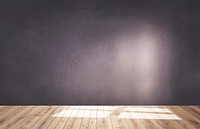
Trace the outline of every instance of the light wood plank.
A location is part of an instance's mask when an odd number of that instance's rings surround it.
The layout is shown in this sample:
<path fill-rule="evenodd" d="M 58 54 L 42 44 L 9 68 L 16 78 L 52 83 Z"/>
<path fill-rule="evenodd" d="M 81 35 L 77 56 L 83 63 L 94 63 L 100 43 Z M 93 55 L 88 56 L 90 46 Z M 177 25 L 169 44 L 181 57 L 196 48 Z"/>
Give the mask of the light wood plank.
<path fill-rule="evenodd" d="M 13 126 L 13 128 L 25 129 L 25 126 L 33 120 L 44 108 L 44 106 L 35 106 L 35 108 L 33 109 L 24 116 L 17 124 L 18 125 Z"/>
<path fill-rule="evenodd" d="M 199 129 L 200 127 L 200 106 L 0 106 L 0 129 Z"/>
<path fill-rule="evenodd" d="M 56 110 L 57 106 L 52 106 L 50 110 L 49 108 L 49 111 L 44 114 L 41 118 L 42 119 L 38 119 L 40 120 L 36 123 L 35 123 L 33 127 L 30 128 L 33 129 L 37 129 L 42 127 L 45 123 L 45 122 L 52 113 Z"/>
<path fill-rule="evenodd" d="M 168 106 L 169 109 L 179 116 L 181 116 L 182 120 L 183 121 L 178 121 L 180 124 L 181 126 L 182 124 L 183 128 L 192 128 L 190 129 L 198 128 L 196 129 L 200 128 L 200 121 L 187 112 L 183 110 L 183 109 L 178 106 Z"/>
<path fill-rule="evenodd" d="M 112 123 L 110 115 L 112 111 L 110 110 L 108 106 L 103 106 L 104 108 L 104 114 L 105 120 L 104 118 L 105 129 L 113 129 L 112 124 Z"/>
<path fill-rule="evenodd" d="M 69 107 L 72 109 L 72 113 L 71 116 L 65 125 L 63 129 L 72 129 L 75 119 L 78 114 L 79 110 L 73 108 L 73 106 Z"/>
<path fill-rule="evenodd" d="M 12 119 L 7 120 L 5 124 L 1 124 L 0 127 L 1 128 L 10 129 L 14 127 L 15 128 L 21 121 L 21 119 L 22 121 L 25 116 L 26 118 L 27 112 L 28 114 L 31 110 L 35 110 L 33 109 L 37 107 L 28 106 L 26 107 L 25 108 L 25 109 L 18 113 L 17 114 L 16 116 L 11 118 Z"/>
<path fill-rule="evenodd" d="M 88 129 L 89 127 L 90 117 L 90 113 L 91 109 L 90 111 L 90 106 L 85 106 L 85 111 L 83 119 L 81 124 L 80 129 Z"/>
<path fill-rule="evenodd" d="M 104 118 L 103 120 L 104 116 L 103 110 L 102 106 L 97 106 L 97 129 L 104 129 L 105 127 L 104 122 Z"/>
<path fill-rule="evenodd" d="M 131 113 L 128 112 L 132 112 L 131 108 L 130 110 L 131 106 L 127 106 L 126 105 L 125 110 L 127 113 L 126 112 L 127 117 L 131 119 L 134 124 L 134 126 L 138 129 L 146 129 L 144 125 L 143 125 L 139 119 L 133 119 L 135 116 Z"/>
<path fill-rule="evenodd" d="M 64 107 L 60 106 L 55 109 L 57 110 L 53 110 L 55 111 L 50 114 L 52 115 L 49 115 L 48 120 L 47 118 L 39 128 L 43 129 L 47 129 L 48 127 L 55 118 L 54 116 L 60 112 L 63 108 Z"/>
<path fill-rule="evenodd" d="M 84 107 L 83 109 L 82 107 L 79 111 L 77 108 L 78 112 L 76 116 L 75 119 L 75 120 L 73 124 L 72 129 L 79 129 L 81 125 L 81 121 L 82 122 L 85 111 Z"/>
<path fill-rule="evenodd" d="M 64 106 L 66 107 L 63 107 L 60 113 L 56 114 L 54 114 L 55 116 L 54 115 L 55 118 L 52 122 L 48 127 L 48 129 L 55 129 L 55 128 L 64 115 L 64 114 L 69 107 L 68 106 Z"/>
<path fill-rule="evenodd" d="M 26 124 L 24 128 L 27 129 L 29 129 L 35 125 L 41 118 L 43 116 L 53 107 L 49 106 L 44 106 L 42 110 L 30 121 Z"/>
<path fill-rule="evenodd" d="M 89 125 L 89 129 L 96 129 L 96 125 L 97 117 L 96 119 L 97 113 L 97 106 L 91 106 L 90 119 Z"/>
<path fill-rule="evenodd" d="M 0 125 L 2 125 L 6 124 L 8 120 L 16 116 L 22 111 L 28 107 L 18 106 L 14 106 L 14 107 L 3 114 L 1 115 L 0 120 Z"/>

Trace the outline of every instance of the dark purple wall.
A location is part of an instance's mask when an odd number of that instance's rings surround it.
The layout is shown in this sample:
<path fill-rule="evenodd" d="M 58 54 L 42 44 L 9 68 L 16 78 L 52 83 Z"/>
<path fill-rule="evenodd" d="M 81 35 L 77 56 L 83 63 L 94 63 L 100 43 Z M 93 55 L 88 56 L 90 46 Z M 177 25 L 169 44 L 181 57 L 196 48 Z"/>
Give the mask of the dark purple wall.
<path fill-rule="evenodd" d="M 0 3 L 0 104 L 200 104 L 200 2 L 197 0 L 177 0 L 173 2 L 169 0 L 82 0 L 54 0 L 24 0 L 20 1 L 14 0 L 2 0 Z"/>

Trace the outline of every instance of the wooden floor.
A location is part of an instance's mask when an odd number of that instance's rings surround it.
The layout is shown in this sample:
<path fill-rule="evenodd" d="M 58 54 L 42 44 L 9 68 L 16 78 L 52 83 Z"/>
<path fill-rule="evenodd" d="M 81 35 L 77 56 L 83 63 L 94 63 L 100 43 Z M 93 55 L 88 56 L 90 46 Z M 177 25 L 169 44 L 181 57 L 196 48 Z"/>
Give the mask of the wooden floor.
<path fill-rule="evenodd" d="M 0 106 L 0 129 L 200 129 L 200 106 Z"/>

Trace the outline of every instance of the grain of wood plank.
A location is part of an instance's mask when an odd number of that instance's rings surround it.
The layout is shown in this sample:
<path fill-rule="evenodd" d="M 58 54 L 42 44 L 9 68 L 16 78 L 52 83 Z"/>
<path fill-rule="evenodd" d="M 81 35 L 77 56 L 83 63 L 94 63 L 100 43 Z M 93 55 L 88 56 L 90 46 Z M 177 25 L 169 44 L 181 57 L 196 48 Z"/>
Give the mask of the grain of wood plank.
<path fill-rule="evenodd" d="M 110 111 L 108 106 L 104 106 L 104 119 L 105 129 L 113 129 L 111 119 L 110 117 L 111 111 Z"/>
<path fill-rule="evenodd" d="M 17 124 L 17 125 L 14 126 L 16 127 L 12 127 L 17 129 L 19 128 L 20 129 L 25 129 L 25 127 L 27 124 L 28 123 L 33 119 L 34 119 L 35 115 L 36 117 L 38 113 L 39 115 L 40 110 L 41 112 L 43 108 L 42 106 L 34 106 L 35 108 L 31 110 L 31 111 L 26 114 L 25 115 Z"/>
<path fill-rule="evenodd" d="M 199 125 L 197 124 L 198 125 L 194 124 L 196 125 L 190 124 L 187 122 L 191 122 L 191 118 L 189 121 L 188 117 L 186 117 L 188 118 L 184 117 L 185 116 L 178 113 L 176 113 L 180 111 L 180 109 L 176 106 L 168 106 L 168 107 L 172 112 L 178 116 L 182 115 L 181 116 L 183 117 L 181 118 L 183 120 L 177 121 L 176 122 L 174 126 L 175 127 L 179 127 L 180 129 L 180 127 L 184 129 L 190 128 L 191 129 L 195 129 L 196 127 L 195 126 Z M 174 121 L 171 122 L 174 123 Z"/>
<path fill-rule="evenodd" d="M 116 112 L 116 116 L 120 124 L 120 128 L 123 129 L 128 129 L 129 128 L 124 118 L 122 118 L 118 117 L 123 115 L 122 114 L 121 109 L 124 107 L 122 106 L 118 106 L 118 108 L 114 111 Z"/>
<path fill-rule="evenodd" d="M 80 109 L 75 117 L 74 123 L 73 124 L 72 129 L 79 129 L 81 125 L 81 121 L 82 122 L 85 111 L 85 109 L 81 107 L 81 109 Z"/>
<path fill-rule="evenodd" d="M 44 106 L 42 110 L 30 121 L 26 124 L 24 128 L 27 129 L 29 129 L 35 125 L 33 124 L 36 124 L 41 118 L 42 117 L 51 109 L 51 106 Z"/>
<path fill-rule="evenodd" d="M 115 109 L 116 111 L 118 107 L 116 106 L 112 107 L 109 107 L 110 111 L 111 109 L 111 114 L 110 115 L 112 123 L 113 129 L 117 129 L 121 127 L 121 126 L 117 118 L 117 115 Z"/>
<path fill-rule="evenodd" d="M 71 116 L 72 112 L 72 109 L 70 108 L 69 107 L 67 111 L 67 109 L 64 111 L 62 111 L 63 113 L 61 120 L 59 121 L 55 129 L 60 129 L 64 128 L 64 127 L 68 120 Z"/>
<path fill-rule="evenodd" d="M 123 118 L 124 118 L 129 129 L 135 128 L 133 129 L 138 129 L 137 125 L 131 120 L 130 115 L 125 114 L 124 109 L 127 107 L 123 106 L 120 108 L 121 116 Z"/>
<path fill-rule="evenodd" d="M 72 129 L 75 119 L 78 114 L 79 110 L 73 107 L 73 106 L 69 107 L 73 110 L 71 116 L 65 125 L 63 129 Z"/>
<path fill-rule="evenodd" d="M 156 122 L 156 118 L 155 120 L 151 115 L 152 114 L 149 114 L 148 112 L 142 116 L 146 117 L 145 116 L 150 118 L 152 118 L 147 120 L 150 125 L 152 126 L 148 128 L 158 129 L 162 129 L 162 127 Z M 154 111 L 152 112 L 157 114 L 156 109 L 161 107 L 154 107 L 150 110 Z M 146 108 L 146 106 L 145 106 L 141 108 Z M 159 112 L 158 114 L 160 114 Z M 148 107 L 147 106 L 147 108 L 148 108 Z"/>
<path fill-rule="evenodd" d="M 97 106 L 91 106 L 90 118 L 89 127 L 88 129 L 96 129 L 96 125 L 97 127 L 96 123 L 97 117 L 96 119 L 97 113 Z"/>
<path fill-rule="evenodd" d="M 35 125 L 30 128 L 32 129 L 37 129 L 41 128 L 41 127 L 52 113 L 54 112 L 57 107 L 58 106 L 52 106 L 50 110 L 47 110 L 49 111 L 45 113 L 41 118 L 42 119 L 38 119 L 40 120 L 34 124 Z"/>
<path fill-rule="evenodd" d="M 190 114 L 194 117 L 198 119 L 200 119 L 200 112 L 199 112 L 196 110 L 194 110 L 196 109 L 190 106 L 182 106 L 181 108 Z"/>
<path fill-rule="evenodd" d="M 52 112 L 50 116 L 49 116 L 47 120 L 44 120 L 46 121 L 42 124 L 43 125 L 39 127 L 42 129 L 47 129 L 48 127 L 55 118 L 54 115 L 58 114 L 60 112 L 63 107 L 61 106 L 60 106 L 56 108 L 57 109 L 53 111 L 55 112 Z"/>
<path fill-rule="evenodd" d="M 170 128 L 170 129 L 175 129 L 175 127 L 172 125 L 172 121 L 166 120 L 162 118 L 162 116 L 158 115 L 157 116 L 154 116 L 154 119 L 156 119 L 157 124 L 158 123 L 158 124 L 162 129 L 169 129 Z M 158 108 L 157 106 L 156 108 Z M 162 106 L 161 108 L 163 108 Z M 165 114 L 163 114 L 164 116 Z M 152 119 L 153 119 L 153 118 Z"/>
<path fill-rule="evenodd" d="M 144 125 L 143 125 L 139 119 L 137 119 L 137 117 L 133 114 L 132 113 L 131 106 L 126 106 L 125 110 L 126 112 L 127 117 L 130 118 L 136 127 L 136 128 L 141 129 L 146 129 Z M 135 119 L 135 117 L 136 117 L 136 118 Z"/>
<path fill-rule="evenodd" d="M 4 114 L 1 115 L 0 120 L 0 125 L 2 125 L 6 124 L 8 120 L 18 115 L 18 113 L 24 110 L 26 108 L 21 106 L 20 106 L 16 106 L 10 110 L 9 111 L 4 113 Z"/>
<path fill-rule="evenodd" d="M 160 112 L 156 114 L 158 114 L 157 118 L 158 117 L 157 119 L 159 119 L 161 123 L 157 124 L 161 126 L 160 127 L 168 129 L 169 128 L 174 129 L 178 129 L 182 128 L 180 129 L 185 129 L 184 125 L 185 126 L 182 122 L 182 124 L 178 123 L 181 122 L 177 119 L 180 117 L 177 116 L 167 108 L 163 106 L 161 107 L 156 107 L 157 109 L 152 109 L 153 112 L 156 112 L 158 108 L 159 109 L 160 108 L 161 110 L 161 108 L 166 110 L 168 111 L 167 114 L 165 113 L 167 112 Z M 166 120 L 162 118 L 167 116 L 164 115 L 168 115 L 168 117 L 169 115 L 171 120 L 169 121 L 167 118 Z M 176 121 L 176 122 L 173 121 L 177 120 Z"/>
<path fill-rule="evenodd" d="M 26 106 L 25 109 L 18 113 L 17 114 L 15 117 L 13 117 L 5 122 L 7 123 L 5 124 L 0 125 L 0 128 L 10 129 L 14 127 L 15 128 L 20 122 L 25 116 L 26 118 L 26 114 L 32 110 L 34 109 L 34 107 Z"/>
<path fill-rule="evenodd" d="M 200 108 L 197 106 L 0 106 L 0 129 L 31 129 L 31 127 L 35 129 L 196 129 L 200 128 L 200 118 L 199 120 Z"/>
<path fill-rule="evenodd" d="M 59 122 L 62 118 L 64 114 L 66 111 L 67 110 L 69 110 L 67 109 L 71 107 L 68 106 L 64 106 L 60 112 L 61 113 L 55 114 L 54 115 L 55 118 L 50 125 L 49 124 L 48 129 L 55 129 L 55 128 Z"/>
<path fill-rule="evenodd" d="M 2 106 L 1 110 L 0 111 L 0 116 L 1 116 L 6 113 L 10 110 L 16 107 L 14 106 Z"/>
<path fill-rule="evenodd" d="M 104 129 L 105 127 L 103 117 L 104 119 L 104 115 L 102 106 L 97 106 L 97 129 Z"/>
<path fill-rule="evenodd" d="M 90 116 L 90 106 L 85 106 L 85 111 L 82 122 L 80 128 L 81 129 L 88 129 L 89 128 Z"/>

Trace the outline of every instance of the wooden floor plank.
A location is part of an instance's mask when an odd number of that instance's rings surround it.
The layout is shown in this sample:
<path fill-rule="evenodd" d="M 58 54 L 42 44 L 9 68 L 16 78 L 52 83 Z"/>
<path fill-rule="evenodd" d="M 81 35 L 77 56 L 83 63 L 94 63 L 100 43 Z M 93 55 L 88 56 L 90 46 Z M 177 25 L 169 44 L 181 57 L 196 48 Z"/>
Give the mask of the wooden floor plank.
<path fill-rule="evenodd" d="M 112 125 L 111 116 L 110 118 L 111 111 L 108 106 L 104 106 L 104 113 L 105 121 L 104 119 L 105 123 L 104 121 L 105 127 L 105 129 L 113 129 Z"/>
<path fill-rule="evenodd" d="M 85 106 L 85 111 L 82 122 L 80 128 L 81 129 L 88 129 L 89 127 L 90 117 L 90 113 L 91 109 L 90 111 L 90 106 Z"/>
<path fill-rule="evenodd" d="M 113 129 L 116 129 L 121 128 L 120 122 L 118 120 L 117 115 L 118 115 L 116 111 L 118 107 L 114 106 L 115 107 L 109 107 L 109 111 L 110 109 L 112 111 L 110 115 L 112 123 Z"/>
<path fill-rule="evenodd" d="M 65 125 L 63 129 L 72 129 L 73 125 L 77 115 L 78 115 L 79 110 L 75 108 L 72 106 L 71 107 L 72 111 L 71 115 L 69 119 Z"/>
<path fill-rule="evenodd" d="M 53 111 L 55 112 L 53 112 L 49 115 L 48 120 L 47 118 L 39 128 L 43 129 L 47 129 L 48 127 L 55 118 L 54 116 L 60 112 L 63 108 L 64 107 L 60 106 L 58 107 Z"/>
<path fill-rule="evenodd" d="M 97 129 L 104 129 L 105 127 L 104 122 L 104 118 L 103 120 L 104 116 L 104 108 L 103 110 L 102 106 L 97 106 Z"/>
<path fill-rule="evenodd" d="M 185 128 L 190 128 L 188 127 L 193 128 L 194 128 L 194 127 L 198 129 L 200 128 L 200 123 L 199 125 L 200 121 L 200 120 L 196 118 L 186 111 L 184 110 L 179 106 L 171 106 L 167 107 L 170 108 L 173 112 L 179 116 L 182 116 L 180 117 L 184 120 L 181 121 L 185 123 L 185 126 L 188 126 Z"/>
<path fill-rule="evenodd" d="M 1 116 L 7 112 L 11 109 L 15 107 L 16 106 L 1 106 L 0 111 L 0 116 Z"/>
<path fill-rule="evenodd" d="M 64 111 L 63 110 L 63 115 L 61 119 L 57 125 L 55 129 L 60 129 L 64 128 L 64 127 L 71 115 L 72 111 L 72 109 L 68 108 Z"/>
<path fill-rule="evenodd" d="M 136 127 L 136 129 L 146 129 L 144 125 L 143 125 L 139 119 L 135 119 L 134 113 L 133 115 L 132 113 L 131 106 L 126 106 L 125 108 L 126 114 L 123 115 L 127 115 L 128 118 L 132 120 L 132 121 Z"/>
<path fill-rule="evenodd" d="M 42 110 L 43 111 L 41 111 L 30 121 L 26 124 L 24 128 L 27 129 L 29 129 L 35 125 L 41 118 L 43 116 L 51 109 L 51 106 L 44 106 Z"/>
<path fill-rule="evenodd" d="M 121 108 L 122 110 L 122 106 L 118 106 L 118 109 L 117 107 L 115 111 L 117 116 L 116 116 L 120 124 L 120 128 L 123 129 L 129 129 L 129 128 L 127 124 L 125 119 L 123 118 L 118 117 L 121 115 L 122 115 Z"/>
<path fill-rule="evenodd" d="M 173 126 L 173 120 L 171 121 L 163 119 L 162 116 L 158 115 L 156 121 L 161 128 L 164 129 L 170 129 L 168 128 L 172 129 L 176 129 L 177 128 Z M 154 112 L 157 113 L 165 115 L 168 114 L 166 115 L 170 114 L 169 115 L 171 114 L 170 111 L 168 112 L 160 112 L 162 113 L 158 112 Z M 161 110 L 166 108 L 164 107 L 154 107 L 159 110 L 160 109 Z"/>
<path fill-rule="evenodd" d="M 27 114 L 33 110 L 35 110 L 33 109 L 37 107 L 30 106 L 26 106 L 28 107 L 24 107 L 26 108 L 20 112 L 14 117 L 10 118 L 12 119 L 7 120 L 5 124 L 0 125 L 0 128 L 11 129 L 12 128 L 16 128 L 16 126 L 20 124 L 20 122 L 24 119 L 22 118 L 26 117 Z"/>
<path fill-rule="evenodd" d="M 8 120 L 16 116 L 22 111 L 26 108 L 28 107 L 17 106 L 13 106 L 15 107 L 11 109 L 6 112 L 0 116 L 0 125 L 2 125 L 6 124 Z"/>
<path fill-rule="evenodd" d="M 125 118 L 131 116 L 124 113 L 124 109 L 127 107 L 123 106 L 122 106 L 120 110 L 121 111 L 121 115 L 125 120 L 129 129 L 135 128 L 133 129 L 138 129 L 137 124 L 136 126 L 135 122 L 132 121 L 131 118 Z"/>
<path fill-rule="evenodd" d="M 147 124 L 148 124 L 146 128 L 148 128 L 152 129 L 150 128 L 157 129 L 162 129 L 162 127 L 157 123 L 155 119 L 146 119 Z M 151 118 L 151 114 L 147 114 L 150 112 L 147 112 L 147 113 L 142 116 L 146 116 L 145 115 L 150 118 Z M 146 106 L 142 106 L 142 108 L 146 108 Z M 154 108 L 158 108 L 160 107 L 156 107 Z M 154 109 L 153 109 L 151 110 L 156 110 Z M 155 114 L 155 111 L 154 112 Z M 156 113 L 157 113 L 157 112 L 156 111 Z M 150 127 L 148 127 L 148 126 L 149 126 Z"/>
<path fill-rule="evenodd" d="M 13 126 L 13 128 L 25 129 L 25 128 L 28 123 L 32 123 L 31 122 L 44 108 L 44 106 L 34 106 L 34 109 L 33 109 L 24 116 L 17 124 L 18 125 Z"/>
<path fill-rule="evenodd" d="M 196 110 L 197 109 L 191 106 L 181 106 L 181 108 L 190 114 L 197 119 L 200 119 L 200 111 Z"/>
<path fill-rule="evenodd" d="M 1 105 L 0 108 L 0 129 L 200 129 L 200 106 L 130 106 L 91 106 L 30 106 L 5 106 Z"/>
<path fill-rule="evenodd" d="M 78 111 L 77 116 L 76 114 L 74 122 L 72 128 L 73 129 L 79 129 L 81 125 L 85 111 L 85 109 L 81 107 L 80 111 L 79 109 L 77 109 Z M 75 107 L 75 109 L 76 109 L 76 108 Z"/>
<path fill-rule="evenodd" d="M 60 113 L 56 114 L 55 113 L 53 117 L 55 117 L 55 118 L 52 122 L 48 127 L 48 129 L 55 129 L 55 128 L 62 118 L 67 110 L 68 110 L 68 108 L 70 107 L 67 106 L 63 107 Z"/>
<path fill-rule="evenodd" d="M 90 110 L 91 108 L 90 117 L 89 128 L 87 129 L 96 129 L 96 123 L 97 117 L 96 119 L 97 113 L 97 106 L 91 106 Z"/>
<path fill-rule="evenodd" d="M 33 129 L 38 129 L 42 127 L 45 123 L 45 122 L 55 110 L 56 110 L 57 106 L 52 106 L 51 109 L 47 110 L 49 111 L 45 113 L 41 118 L 40 120 L 39 118 L 39 121 L 35 123 L 33 127 L 30 128 Z"/>

